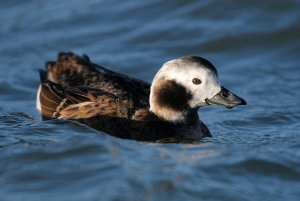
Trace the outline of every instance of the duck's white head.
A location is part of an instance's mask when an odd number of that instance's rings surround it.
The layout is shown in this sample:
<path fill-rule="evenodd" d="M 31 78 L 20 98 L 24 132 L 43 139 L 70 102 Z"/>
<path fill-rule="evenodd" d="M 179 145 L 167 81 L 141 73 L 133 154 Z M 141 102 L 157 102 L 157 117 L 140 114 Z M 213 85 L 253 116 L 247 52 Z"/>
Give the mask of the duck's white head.
<path fill-rule="evenodd" d="M 220 85 L 216 68 L 207 60 L 203 58 L 194 56 L 188 56 L 169 61 L 164 64 L 155 76 L 151 86 L 150 99 L 150 110 L 155 114 L 162 119 L 173 122 L 184 121 L 191 111 L 196 111 L 199 107 L 209 105 L 223 105 L 226 107 L 231 108 L 237 105 L 246 104 L 244 100 L 234 94 Z"/>

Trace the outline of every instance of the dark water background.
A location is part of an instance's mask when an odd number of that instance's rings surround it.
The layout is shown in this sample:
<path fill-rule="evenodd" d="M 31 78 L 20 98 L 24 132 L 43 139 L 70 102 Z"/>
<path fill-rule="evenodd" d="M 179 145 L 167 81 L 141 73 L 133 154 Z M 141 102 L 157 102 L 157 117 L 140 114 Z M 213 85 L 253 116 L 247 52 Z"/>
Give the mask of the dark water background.
<path fill-rule="evenodd" d="M 146 1 L 111 1 L 107 0 L 67 1 L 55 0 L 49 1 L 31 0 L 23 1 L 12 0 L 0 2 L 0 197 L 0 201 L 93 200 L 273 200 L 300 201 L 300 86 L 300 1 L 295 0 L 253 1 L 219 1 L 215 0 L 197 1 L 187 0 L 163 1 L 158 0 Z M 177 144 L 157 144 L 118 139 L 76 123 L 56 120 L 41 122 L 35 108 L 35 95 L 39 81 L 37 69 L 42 68 L 46 60 L 55 59 L 58 51 L 72 51 L 78 54 L 87 53 L 93 61 L 116 71 L 151 82 L 152 78 L 163 62 L 184 55 L 199 55 L 211 60 L 218 69 L 222 83 L 248 101 L 248 105 L 230 110 L 219 107 L 208 107 L 200 110 L 201 117 L 211 130 L 214 136 L 197 145 Z"/>

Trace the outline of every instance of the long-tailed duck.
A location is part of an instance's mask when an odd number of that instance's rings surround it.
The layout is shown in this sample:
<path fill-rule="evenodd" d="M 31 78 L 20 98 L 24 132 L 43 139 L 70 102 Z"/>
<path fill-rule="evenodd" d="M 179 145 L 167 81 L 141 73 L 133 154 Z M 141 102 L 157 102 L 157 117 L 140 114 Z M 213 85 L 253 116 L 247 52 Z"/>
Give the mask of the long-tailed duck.
<path fill-rule="evenodd" d="M 101 66 L 92 63 L 86 55 L 80 57 L 71 53 L 59 53 L 57 62 L 46 62 L 46 70 L 40 70 L 41 83 L 39 87 L 37 98 L 37 107 L 40 111 L 43 119 L 69 119 L 83 123 L 117 137 L 129 139 L 152 141 L 168 138 L 200 139 L 207 136 L 211 136 L 210 131 L 200 119 L 197 112 L 200 107 L 210 105 L 222 105 L 228 108 L 247 104 L 244 100 L 220 85 L 216 68 L 206 59 L 195 56 L 183 57 L 166 62 L 157 73 L 151 85 L 143 81 L 125 76 L 111 71 Z"/>

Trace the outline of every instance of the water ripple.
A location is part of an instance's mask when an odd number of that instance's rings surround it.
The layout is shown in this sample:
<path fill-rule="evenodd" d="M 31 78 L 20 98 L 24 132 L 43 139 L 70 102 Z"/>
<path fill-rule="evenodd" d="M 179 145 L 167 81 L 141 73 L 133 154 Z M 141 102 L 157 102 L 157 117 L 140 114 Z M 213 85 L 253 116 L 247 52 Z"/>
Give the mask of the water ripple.
<path fill-rule="evenodd" d="M 0 1 L 0 23 L 3 25 L 0 30 L 0 58 L 1 64 L 0 85 L 1 104 L 0 113 L 0 187 L 1 200 L 137 200 L 299 200 L 299 161 L 300 153 L 299 130 L 300 124 L 299 83 L 299 1 L 218 1 L 214 0 L 202 1 L 181 1 L 177 0 L 170 2 L 159 0 L 147 1 L 119 1 L 95 0 L 64 2 L 58 0 L 48 1 L 27 0 L 29 1 Z M 136 77 L 150 82 L 158 69 L 165 61 L 184 55 L 198 55 L 210 59 L 218 69 L 222 84 L 247 100 L 248 105 L 230 110 L 219 107 L 201 108 L 199 114 L 214 136 L 193 144 L 164 144 L 140 142 L 118 139 L 71 121 L 54 120 L 41 122 L 35 108 L 35 95 L 39 81 L 37 69 L 43 67 L 45 61 L 54 59 L 57 52 L 62 50 L 88 54 L 95 63 L 101 64 L 121 73 Z"/>

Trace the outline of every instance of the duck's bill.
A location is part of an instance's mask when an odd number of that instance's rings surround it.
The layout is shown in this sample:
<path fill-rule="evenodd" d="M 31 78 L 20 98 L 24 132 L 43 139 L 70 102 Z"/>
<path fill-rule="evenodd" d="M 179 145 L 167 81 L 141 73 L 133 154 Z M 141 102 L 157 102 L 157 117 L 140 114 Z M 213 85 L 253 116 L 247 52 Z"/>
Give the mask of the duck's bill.
<path fill-rule="evenodd" d="M 226 107 L 226 108 L 230 108 L 230 109 L 238 105 L 245 105 L 247 104 L 245 100 L 236 95 L 230 91 L 223 87 L 222 87 L 220 92 L 213 97 L 205 100 L 206 104 L 211 105 L 222 105 Z"/>

